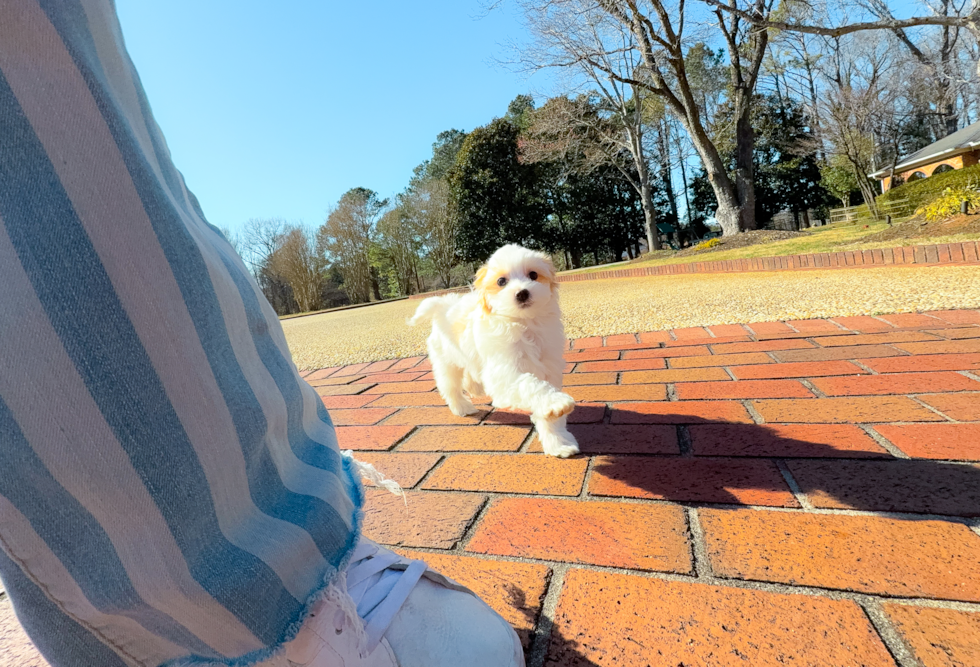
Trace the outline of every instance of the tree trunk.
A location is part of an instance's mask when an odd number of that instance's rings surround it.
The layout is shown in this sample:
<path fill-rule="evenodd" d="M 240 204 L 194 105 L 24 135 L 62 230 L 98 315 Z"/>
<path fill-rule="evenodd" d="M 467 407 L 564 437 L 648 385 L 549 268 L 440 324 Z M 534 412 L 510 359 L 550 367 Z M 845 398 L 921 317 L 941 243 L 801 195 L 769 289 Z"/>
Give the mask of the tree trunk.
<path fill-rule="evenodd" d="M 697 132 L 692 132 L 690 123 L 685 122 L 685 126 L 688 130 L 689 136 L 695 149 L 701 158 L 709 183 L 712 188 L 718 206 L 715 212 L 715 218 L 718 224 L 722 227 L 723 235 L 732 237 L 741 231 L 741 207 L 735 190 L 735 186 L 728 174 L 717 150 L 703 131 Z"/>
<path fill-rule="evenodd" d="M 663 183 L 673 218 L 673 224 L 678 225 L 680 224 L 679 216 L 671 176 L 671 165 L 669 145 L 670 137 L 669 126 L 665 118 L 660 125 L 660 135 L 657 140 L 657 143 L 660 155 L 660 178 Z"/>
<path fill-rule="evenodd" d="M 757 222 L 755 212 L 754 172 L 753 158 L 754 154 L 754 132 L 747 108 L 739 117 L 736 126 L 736 187 L 738 200 L 740 204 L 740 231 L 757 230 Z"/>
<path fill-rule="evenodd" d="M 648 251 L 657 250 L 661 250 L 661 244 L 656 224 L 656 213 L 654 207 L 652 196 L 652 189 L 649 182 L 648 174 L 645 179 L 641 174 L 641 203 L 643 208 L 645 229 Z"/>

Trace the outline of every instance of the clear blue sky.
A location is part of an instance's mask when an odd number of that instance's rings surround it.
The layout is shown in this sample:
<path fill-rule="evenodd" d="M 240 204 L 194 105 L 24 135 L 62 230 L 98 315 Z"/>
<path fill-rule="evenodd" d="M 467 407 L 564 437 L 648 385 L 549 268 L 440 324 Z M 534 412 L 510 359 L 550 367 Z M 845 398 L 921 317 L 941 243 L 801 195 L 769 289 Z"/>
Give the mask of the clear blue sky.
<path fill-rule="evenodd" d="M 539 73 L 529 79 L 492 61 L 508 56 L 507 43 L 524 38 L 523 26 L 511 6 L 486 14 L 479 0 L 343 2 L 304 0 L 115 0 L 126 42 L 174 159 L 212 224 L 236 231 L 250 217 L 280 217 L 317 227 L 345 190 L 362 185 L 390 197 L 405 188 L 414 167 L 429 156 L 436 134 L 451 127 L 468 131 L 505 113 L 508 102 L 519 94 L 532 91 L 548 92 L 550 77 Z"/>

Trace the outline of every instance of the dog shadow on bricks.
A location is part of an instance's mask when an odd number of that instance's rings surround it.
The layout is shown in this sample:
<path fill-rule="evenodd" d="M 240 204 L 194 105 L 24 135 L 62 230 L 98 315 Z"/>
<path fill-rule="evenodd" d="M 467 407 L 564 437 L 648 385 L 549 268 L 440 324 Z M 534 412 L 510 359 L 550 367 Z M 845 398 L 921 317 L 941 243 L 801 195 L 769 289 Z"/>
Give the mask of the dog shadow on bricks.
<path fill-rule="evenodd" d="M 589 488 L 589 495 L 657 499 L 693 505 L 703 504 L 800 507 L 799 494 L 815 508 L 902 513 L 904 520 L 931 519 L 935 515 L 968 518 L 980 516 L 980 467 L 976 463 L 897 458 L 865 430 L 850 424 L 761 425 L 702 419 L 685 415 L 657 415 L 658 425 L 636 423 L 651 420 L 649 415 L 614 409 L 613 424 L 569 426 L 580 440 L 583 455 L 595 457 Z"/>

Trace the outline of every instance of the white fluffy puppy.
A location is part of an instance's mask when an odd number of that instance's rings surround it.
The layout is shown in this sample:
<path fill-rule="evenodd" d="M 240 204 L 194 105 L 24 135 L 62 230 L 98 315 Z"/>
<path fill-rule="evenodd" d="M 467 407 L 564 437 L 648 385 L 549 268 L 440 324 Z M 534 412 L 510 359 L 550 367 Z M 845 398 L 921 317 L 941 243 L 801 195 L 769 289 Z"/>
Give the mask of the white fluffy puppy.
<path fill-rule="evenodd" d="M 577 442 L 566 426 L 567 415 L 574 409 L 574 398 L 562 392 L 563 354 L 566 341 L 561 321 L 554 267 L 546 255 L 515 245 L 507 245 L 496 251 L 478 272 L 471 292 L 426 298 L 408 323 L 412 326 L 425 317 L 431 317 L 434 325 L 427 344 L 437 388 L 453 413 L 463 416 L 477 411 L 469 397 L 489 395 L 495 407 L 529 411 L 545 453 L 563 458 L 579 453 Z"/>

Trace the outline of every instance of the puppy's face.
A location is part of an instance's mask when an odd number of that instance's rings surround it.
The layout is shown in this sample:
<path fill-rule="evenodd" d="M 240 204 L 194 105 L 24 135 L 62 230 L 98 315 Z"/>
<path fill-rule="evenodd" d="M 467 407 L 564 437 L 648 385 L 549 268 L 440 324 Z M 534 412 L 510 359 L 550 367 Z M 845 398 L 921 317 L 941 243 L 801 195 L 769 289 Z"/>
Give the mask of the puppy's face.
<path fill-rule="evenodd" d="M 557 297 L 557 288 L 554 268 L 549 258 L 542 253 L 531 251 L 516 245 L 507 245 L 498 250 L 478 272 L 474 286 L 481 295 L 484 312 L 516 318 L 533 318 Z"/>

